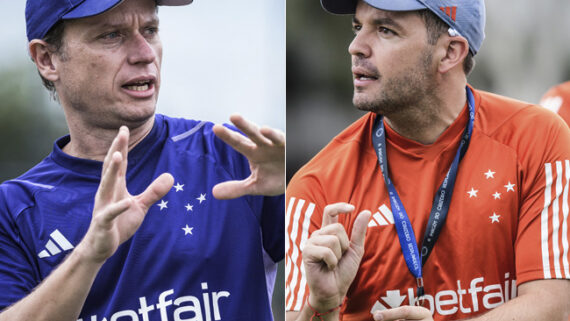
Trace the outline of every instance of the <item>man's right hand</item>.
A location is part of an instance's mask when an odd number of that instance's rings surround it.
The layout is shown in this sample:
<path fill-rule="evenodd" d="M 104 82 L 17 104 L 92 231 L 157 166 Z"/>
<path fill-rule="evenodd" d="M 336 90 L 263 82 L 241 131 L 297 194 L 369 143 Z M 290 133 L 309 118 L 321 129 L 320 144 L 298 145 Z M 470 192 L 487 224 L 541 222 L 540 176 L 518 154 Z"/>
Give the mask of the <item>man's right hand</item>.
<path fill-rule="evenodd" d="M 89 228 L 84 238 L 60 265 L 33 291 L 26 297 L 0 313 L 0 321 L 16 320 L 23 321 L 49 321 L 53 320 L 66 321 L 72 321 L 78 318 L 86 298 L 101 267 L 106 260 L 115 253 L 119 245 L 131 237 L 140 226 L 150 206 L 165 195 L 171 188 L 174 180 L 170 174 L 163 174 L 151 183 L 144 192 L 136 196 L 130 195 L 126 187 L 125 179 L 127 168 L 127 163 L 129 132 L 126 127 L 122 127 L 113 142 L 104 160 L 100 185 L 96 194 L 93 215 Z"/>
<path fill-rule="evenodd" d="M 313 232 L 303 250 L 303 259 L 307 282 L 310 290 L 309 303 L 315 310 L 321 313 L 337 307 L 341 304 L 358 270 L 364 251 L 364 244 L 367 227 L 371 214 L 368 210 L 359 213 L 354 223 L 350 241 L 344 227 L 338 223 L 338 215 L 342 213 L 349 213 L 354 211 L 354 206 L 347 203 L 335 203 L 325 207 L 321 229 Z"/>
<path fill-rule="evenodd" d="M 89 228 L 84 238 L 77 248 L 85 258 L 101 264 L 115 253 L 119 245 L 126 241 L 134 234 L 141 224 L 150 206 L 167 194 L 174 182 L 173 178 L 170 174 L 164 173 L 152 182 L 143 193 L 134 196 L 129 193 L 126 186 L 126 177 L 128 153 L 129 129 L 123 126 L 115 138 L 104 160 L 100 184 L 96 194 L 92 220 Z"/>

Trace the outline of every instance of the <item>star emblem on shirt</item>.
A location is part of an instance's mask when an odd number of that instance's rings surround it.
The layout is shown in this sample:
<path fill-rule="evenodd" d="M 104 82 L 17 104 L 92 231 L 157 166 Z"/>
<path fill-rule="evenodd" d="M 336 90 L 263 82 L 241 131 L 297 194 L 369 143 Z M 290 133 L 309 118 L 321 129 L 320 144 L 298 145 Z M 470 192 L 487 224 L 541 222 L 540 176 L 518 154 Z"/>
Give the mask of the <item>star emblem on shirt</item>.
<path fill-rule="evenodd" d="M 187 211 L 193 211 L 193 205 L 190 205 L 189 203 L 185 206 Z"/>
<path fill-rule="evenodd" d="M 507 192 L 512 191 L 514 192 L 514 188 L 515 184 L 513 184 L 509 181 L 507 185 L 504 185 L 505 189 L 506 187 Z"/>
<path fill-rule="evenodd" d="M 491 219 L 491 223 L 498 222 L 499 224 L 499 221 L 500 223 L 499 218 L 501 215 L 497 215 L 496 213 L 493 213 L 493 215 L 488 217 Z"/>
<path fill-rule="evenodd" d="M 488 170 L 488 171 L 483 174 L 486 176 L 486 179 L 493 178 L 494 178 L 494 174 L 497 172 L 491 171 L 491 169 Z"/>
<path fill-rule="evenodd" d="M 469 194 L 469 198 L 476 197 L 477 197 L 477 194 L 478 190 L 476 190 L 472 187 L 470 191 L 466 192 Z"/>
<path fill-rule="evenodd" d="M 189 227 L 186 223 L 186 226 L 183 228 L 181 229 L 185 231 L 184 232 L 185 234 L 183 235 L 191 234 L 189 235 L 193 235 L 192 231 L 193 229 L 193 227 Z"/>
<path fill-rule="evenodd" d="M 174 187 L 176 190 L 176 192 L 181 191 L 183 191 L 183 188 L 184 184 L 180 184 L 179 181 Z"/>
<path fill-rule="evenodd" d="M 197 199 L 200 203 L 200 204 L 204 201 L 206 200 L 206 194 L 200 194 L 200 198 L 199 196 Z"/>
<path fill-rule="evenodd" d="M 497 192 L 496 192 L 493 194 L 491 195 L 495 198 L 493 199 L 501 199 L 501 193 Z"/>
<path fill-rule="evenodd" d="M 161 212 L 164 208 L 168 208 L 167 205 L 168 201 L 162 200 L 161 200 L 160 204 L 156 204 L 160 207 Z"/>

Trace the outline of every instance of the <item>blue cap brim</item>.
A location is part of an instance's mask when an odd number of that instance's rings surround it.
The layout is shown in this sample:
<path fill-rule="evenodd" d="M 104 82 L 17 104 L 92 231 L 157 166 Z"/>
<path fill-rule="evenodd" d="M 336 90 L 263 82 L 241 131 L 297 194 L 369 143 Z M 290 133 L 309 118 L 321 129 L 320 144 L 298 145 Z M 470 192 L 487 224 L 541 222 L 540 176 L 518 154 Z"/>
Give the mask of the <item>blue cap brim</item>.
<path fill-rule="evenodd" d="M 85 1 L 63 16 L 62 15 L 62 19 L 75 19 L 88 17 L 101 14 L 108 10 L 109 10 L 121 3 L 124 0 L 85 0 Z"/>
<path fill-rule="evenodd" d="M 418 0 L 401 0 L 397 1 L 391 0 L 363 0 L 364 2 L 377 9 L 389 11 L 412 11 L 426 9 L 428 8 Z M 356 9 L 357 0 L 321 0 L 322 7 L 328 12 L 336 14 L 354 14 Z"/>
<path fill-rule="evenodd" d="M 69 12 L 62 17 L 62 19 L 75 19 L 88 17 L 98 15 L 103 13 L 113 8 L 125 0 L 85 0 L 85 1 Z M 192 3 L 192 0 L 158 0 L 157 3 L 159 5 L 172 6 L 179 6 L 186 5 Z"/>

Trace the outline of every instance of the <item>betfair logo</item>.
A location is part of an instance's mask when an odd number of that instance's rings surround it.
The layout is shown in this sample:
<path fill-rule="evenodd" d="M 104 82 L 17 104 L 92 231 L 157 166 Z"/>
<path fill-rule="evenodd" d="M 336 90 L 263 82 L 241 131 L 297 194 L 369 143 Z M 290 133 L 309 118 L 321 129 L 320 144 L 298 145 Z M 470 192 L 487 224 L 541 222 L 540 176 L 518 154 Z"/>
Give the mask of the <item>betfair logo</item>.
<path fill-rule="evenodd" d="M 39 258 L 44 258 L 53 256 L 64 251 L 70 250 L 75 247 L 63 236 L 63 234 L 57 229 L 50 234 L 50 241 L 49 239 L 45 246 L 46 249 L 42 250 L 38 255 Z"/>
<path fill-rule="evenodd" d="M 517 295 L 516 280 L 510 278 L 510 273 L 506 273 L 504 281 L 496 284 L 485 285 L 485 281 L 484 277 L 478 277 L 468 281 L 469 287 L 463 287 L 461 281 L 457 280 L 457 289 L 448 289 L 439 291 L 432 295 L 427 294 L 423 297 L 426 302 L 426 306 L 432 314 L 436 313 L 442 316 L 455 314 L 459 312 L 463 314 L 469 314 L 492 309 L 516 297 Z M 386 291 L 386 296 L 380 297 L 371 308 L 370 314 L 377 310 L 384 310 L 401 306 L 407 297 L 409 304 L 416 301 L 415 292 L 416 288 L 408 288 L 406 293 L 402 293 L 399 289 Z"/>

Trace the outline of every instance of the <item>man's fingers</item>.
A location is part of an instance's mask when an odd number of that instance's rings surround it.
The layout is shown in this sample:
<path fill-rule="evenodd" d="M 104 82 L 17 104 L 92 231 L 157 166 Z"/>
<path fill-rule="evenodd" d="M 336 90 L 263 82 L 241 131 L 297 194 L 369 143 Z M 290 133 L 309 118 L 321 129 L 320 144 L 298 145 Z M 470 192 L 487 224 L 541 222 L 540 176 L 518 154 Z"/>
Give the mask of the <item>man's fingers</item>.
<path fill-rule="evenodd" d="M 344 251 L 341 246 L 341 242 L 339 238 L 333 235 L 317 235 L 319 236 L 313 238 L 311 242 L 313 244 L 316 246 L 329 248 L 333 252 L 337 259 L 338 260 L 340 260 Z"/>
<path fill-rule="evenodd" d="M 241 131 L 248 137 L 257 145 L 268 145 L 271 141 L 262 135 L 260 131 L 258 126 L 252 122 L 246 120 L 240 115 L 235 114 L 230 116 L 230 121 Z"/>
<path fill-rule="evenodd" d="M 268 127 L 262 127 L 260 130 L 261 134 L 265 137 L 269 139 L 274 145 L 279 146 L 285 146 L 285 134 L 279 130 Z"/>
<path fill-rule="evenodd" d="M 120 129 L 119 131 L 113 140 L 105 157 L 103 163 L 102 173 L 101 176 L 104 176 L 110 164 L 111 159 L 113 154 L 117 151 L 118 151 L 119 138 L 121 133 Z"/>
<path fill-rule="evenodd" d="M 348 249 L 349 245 L 349 241 L 348 236 L 345 229 L 343 225 L 337 223 L 335 224 L 331 224 L 321 228 L 313 233 L 314 236 L 321 235 L 331 235 L 338 238 L 342 252 L 343 253 Z"/>
<path fill-rule="evenodd" d="M 215 135 L 227 144 L 245 156 L 251 148 L 255 147 L 254 143 L 244 136 L 237 132 L 229 129 L 222 125 L 216 124 L 213 128 Z"/>
<path fill-rule="evenodd" d="M 130 198 L 126 198 L 110 205 L 105 208 L 100 215 L 101 215 L 101 220 L 105 225 L 106 228 L 110 223 L 118 216 L 127 210 L 131 206 L 132 202 Z"/>
<path fill-rule="evenodd" d="M 432 316 L 430 310 L 423 307 L 413 306 L 402 306 L 397 308 L 380 311 L 376 311 L 374 314 L 374 320 L 379 321 L 384 321 L 407 320 L 412 320 L 433 321 Z"/>
<path fill-rule="evenodd" d="M 98 189 L 97 193 L 97 197 L 104 202 L 108 202 L 112 200 L 116 184 L 118 179 L 118 175 L 120 164 L 122 161 L 122 156 L 120 152 L 116 151 L 111 155 L 110 154 L 110 159 L 106 160 L 107 168 L 101 179 Z"/>
<path fill-rule="evenodd" d="M 147 211 L 152 205 L 167 194 L 172 187 L 174 183 L 174 179 L 171 174 L 167 173 L 163 173 L 150 184 L 145 190 L 145 191 L 137 196 L 136 197 L 142 204 Z"/>
<path fill-rule="evenodd" d="M 336 203 L 328 205 L 324 208 L 322 222 L 322 227 L 339 222 L 338 221 L 338 215 L 342 213 L 349 213 L 354 210 L 354 206 L 350 204 L 342 202 L 338 202 L 340 203 Z"/>
<path fill-rule="evenodd" d="M 237 198 L 250 193 L 249 189 L 245 183 L 245 180 L 239 181 L 228 181 L 217 184 L 213 187 L 212 192 L 214 197 L 221 200 L 228 199 L 232 199 Z"/>
<path fill-rule="evenodd" d="M 128 127 L 124 126 L 120 126 L 122 127 L 119 130 L 117 147 L 123 158 L 123 159 L 120 165 L 119 175 L 123 177 L 125 177 L 126 176 L 128 160 L 128 144 L 130 135 Z"/>
<path fill-rule="evenodd" d="M 319 263 L 317 264 L 323 263 L 327 265 L 330 270 L 334 269 L 338 264 L 339 260 L 333 251 L 333 250 L 328 247 L 323 246 L 319 246 L 312 243 L 307 243 L 303 251 L 303 261 L 309 264 L 312 263 Z"/>
<path fill-rule="evenodd" d="M 367 210 L 363 210 L 365 211 L 360 212 L 357 217 L 354 223 L 351 236 L 351 243 L 357 246 L 362 247 L 364 246 L 365 237 L 367 229 L 368 224 L 371 216 L 371 212 Z"/>

